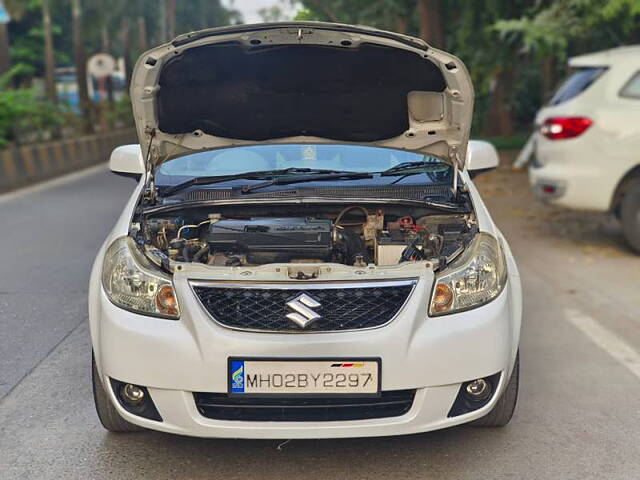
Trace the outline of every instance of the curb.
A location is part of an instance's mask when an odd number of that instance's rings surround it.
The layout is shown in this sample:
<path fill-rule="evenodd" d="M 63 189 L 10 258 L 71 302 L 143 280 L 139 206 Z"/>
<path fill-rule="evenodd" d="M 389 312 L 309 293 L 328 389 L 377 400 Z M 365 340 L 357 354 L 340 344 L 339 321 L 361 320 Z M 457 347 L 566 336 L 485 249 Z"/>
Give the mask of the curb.
<path fill-rule="evenodd" d="M 124 129 L 99 134 L 52 142 L 8 148 L 0 151 L 0 192 L 9 191 L 97 164 L 108 160 L 111 151 L 117 146 L 137 142 L 135 129 Z"/>

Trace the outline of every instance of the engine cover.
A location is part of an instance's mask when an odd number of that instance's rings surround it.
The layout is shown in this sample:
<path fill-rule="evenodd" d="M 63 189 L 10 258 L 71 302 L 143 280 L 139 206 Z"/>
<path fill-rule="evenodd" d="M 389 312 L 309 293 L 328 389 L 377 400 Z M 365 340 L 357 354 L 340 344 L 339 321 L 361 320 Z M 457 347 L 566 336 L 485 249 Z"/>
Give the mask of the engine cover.
<path fill-rule="evenodd" d="M 287 262 L 293 259 L 308 259 L 329 260 L 332 250 L 332 221 L 328 219 L 300 218 L 256 218 L 245 220 L 223 220 L 213 223 L 209 227 L 204 240 L 209 243 L 211 251 L 244 253 L 256 263 L 274 262 Z"/>

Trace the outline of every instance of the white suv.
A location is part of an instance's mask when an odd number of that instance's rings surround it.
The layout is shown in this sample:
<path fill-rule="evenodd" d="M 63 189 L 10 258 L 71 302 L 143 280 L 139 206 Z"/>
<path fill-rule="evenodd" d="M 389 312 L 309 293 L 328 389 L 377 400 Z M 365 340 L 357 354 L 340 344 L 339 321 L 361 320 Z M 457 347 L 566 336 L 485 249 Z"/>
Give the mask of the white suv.
<path fill-rule="evenodd" d="M 480 425 L 503 426 L 510 420 L 517 400 L 522 299 L 519 273 L 508 246 L 481 199 L 469 175 L 497 166 L 497 153 L 489 143 L 469 141 L 474 92 L 463 62 L 416 39 L 364 27 L 316 23 L 288 23 L 229 27 L 195 32 L 145 53 L 135 66 L 131 92 L 140 145 L 120 147 L 111 156 L 111 170 L 140 177 L 138 186 L 96 258 L 89 287 L 89 316 L 94 357 L 93 383 L 97 412 L 104 426 L 111 431 L 132 431 L 142 427 L 185 435 L 242 438 L 310 438 L 374 436 L 422 432 L 473 421 Z"/>
<path fill-rule="evenodd" d="M 640 252 L 640 46 L 629 46 L 571 58 L 568 65 L 574 70 L 546 106 L 539 111 L 536 118 L 536 131 L 530 141 L 528 150 L 533 153 L 529 171 L 531 185 L 538 196 L 554 204 L 570 208 L 613 213 L 621 219 L 626 240 L 633 249 Z"/>

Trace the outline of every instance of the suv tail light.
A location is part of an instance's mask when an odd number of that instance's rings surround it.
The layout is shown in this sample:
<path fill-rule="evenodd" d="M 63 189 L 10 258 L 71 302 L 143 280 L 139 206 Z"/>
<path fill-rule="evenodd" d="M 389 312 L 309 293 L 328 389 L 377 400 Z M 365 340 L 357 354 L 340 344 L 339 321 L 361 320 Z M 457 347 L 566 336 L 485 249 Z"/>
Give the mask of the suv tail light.
<path fill-rule="evenodd" d="M 540 128 L 540 133 L 552 140 L 566 139 L 578 137 L 588 129 L 593 123 L 591 119 L 584 117 L 552 117 L 545 120 L 544 124 Z"/>

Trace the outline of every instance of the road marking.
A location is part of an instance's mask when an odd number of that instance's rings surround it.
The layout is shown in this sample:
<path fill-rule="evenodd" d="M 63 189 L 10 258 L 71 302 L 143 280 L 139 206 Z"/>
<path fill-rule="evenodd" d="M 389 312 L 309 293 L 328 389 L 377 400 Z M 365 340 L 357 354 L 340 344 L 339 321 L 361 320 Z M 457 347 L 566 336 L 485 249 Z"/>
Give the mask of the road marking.
<path fill-rule="evenodd" d="M 95 166 L 91 166 L 78 171 L 69 173 L 51 180 L 45 181 L 32 186 L 27 187 L 0 195 L 0 204 L 20 197 L 25 196 L 43 191 L 59 186 L 74 182 L 86 176 L 91 175 L 100 171 L 107 171 L 107 163 L 102 163 Z"/>
<path fill-rule="evenodd" d="M 628 369 L 640 379 L 640 353 L 623 340 L 589 316 L 575 309 L 565 309 L 565 315 L 568 321 L 574 325 L 588 337 L 598 346 L 607 353 Z"/>

